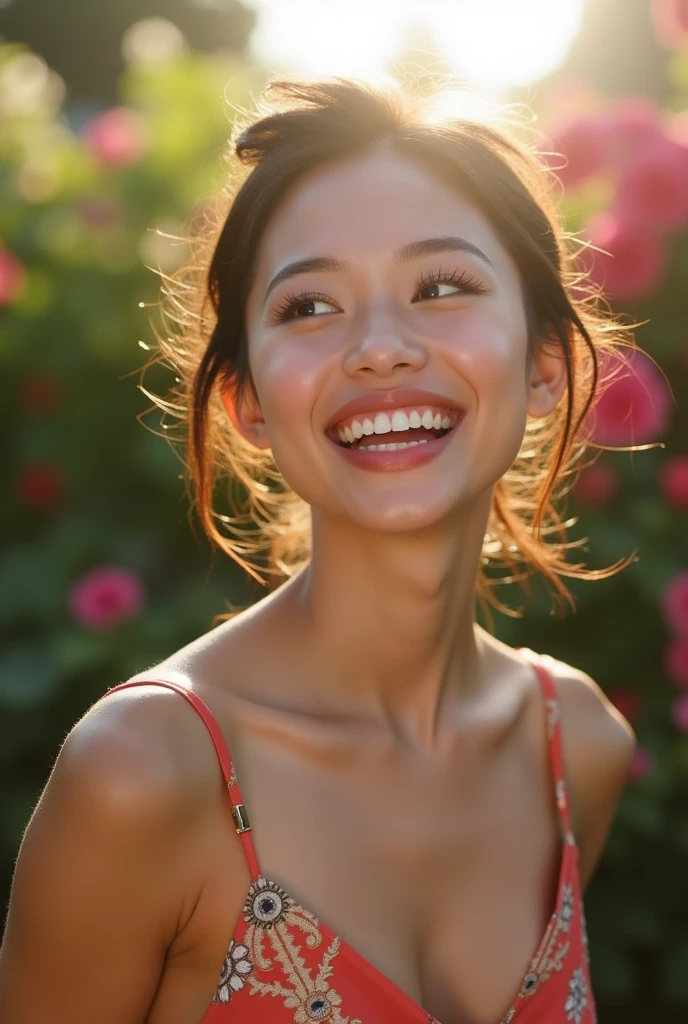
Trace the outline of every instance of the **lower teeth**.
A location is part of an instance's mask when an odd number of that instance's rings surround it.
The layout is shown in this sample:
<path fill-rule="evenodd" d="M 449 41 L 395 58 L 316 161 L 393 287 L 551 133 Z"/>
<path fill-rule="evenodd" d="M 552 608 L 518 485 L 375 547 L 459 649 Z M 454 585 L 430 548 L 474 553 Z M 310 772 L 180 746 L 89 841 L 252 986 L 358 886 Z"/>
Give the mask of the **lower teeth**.
<path fill-rule="evenodd" d="M 359 450 L 373 451 L 376 450 L 385 450 L 387 451 L 403 449 L 417 445 L 428 443 L 428 440 L 422 439 L 424 440 L 414 441 L 406 443 L 397 443 L 374 445 L 359 446 Z"/>

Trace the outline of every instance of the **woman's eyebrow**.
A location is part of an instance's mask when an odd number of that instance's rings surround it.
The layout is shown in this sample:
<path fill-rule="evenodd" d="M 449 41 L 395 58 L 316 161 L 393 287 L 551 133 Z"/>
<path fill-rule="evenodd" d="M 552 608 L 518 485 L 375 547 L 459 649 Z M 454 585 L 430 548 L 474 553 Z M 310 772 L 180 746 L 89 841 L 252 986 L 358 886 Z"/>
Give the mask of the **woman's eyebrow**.
<path fill-rule="evenodd" d="M 494 268 L 494 264 L 479 247 L 467 240 L 458 236 L 441 236 L 404 244 L 392 253 L 390 263 L 397 264 L 411 261 L 424 256 L 453 251 L 466 252 L 473 254 Z M 275 287 L 286 279 L 309 272 L 348 272 L 351 267 L 349 262 L 333 257 L 307 257 L 287 264 L 272 278 L 266 290 L 263 305 Z"/>

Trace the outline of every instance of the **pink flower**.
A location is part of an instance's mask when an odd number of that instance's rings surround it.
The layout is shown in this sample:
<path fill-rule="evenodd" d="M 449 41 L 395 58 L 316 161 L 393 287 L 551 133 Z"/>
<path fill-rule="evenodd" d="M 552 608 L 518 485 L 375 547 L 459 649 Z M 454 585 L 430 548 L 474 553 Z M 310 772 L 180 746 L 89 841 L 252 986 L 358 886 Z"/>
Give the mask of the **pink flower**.
<path fill-rule="evenodd" d="M 613 213 L 603 213 L 595 216 L 589 221 L 586 229 L 589 240 L 605 252 L 588 251 L 592 263 L 590 274 L 592 280 L 611 296 L 616 298 L 638 300 L 649 296 L 660 283 L 665 270 L 666 260 L 664 247 L 660 239 L 645 228 L 623 222 Z"/>
<path fill-rule="evenodd" d="M 639 696 L 635 691 L 627 689 L 619 689 L 608 694 L 609 699 L 613 704 L 630 723 L 638 718 L 641 712 L 641 700 Z"/>
<path fill-rule="evenodd" d="M 618 184 L 616 208 L 621 222 L 628 226 L 632 225 L 671 229 L 679 229 L 688 223 L 688 147 L 667 138 L 643 152 L 621 170 Z"/>
<path fill-rule="evenodd" d="M 639 350 L 631 350 L 623 359 L 618 355 L 609 355 L 600 361 L 600 392 L 586 420 L 586 428 L 592 443 L 610 447 L 641 444 L 657 440 L 668 427 L 672 408 L 671 392 L 663 377 L 652 361 Z"/>
<path fill-rule="evenodd" d="M 654 757 L 650 751 L 643 747 L 638 746 L 635 751 L 631 762 L 630 771 L 630 778 L 636 780 L 647 776 L 652 770 L 655 764 Z"/>
<path fill-rule="evenodd" d="M 24 265 L 13 252 L 5 248 L 0 243 L 0 307 L 9 306 L 17 300 L 23 291 L 26 277 Z"/>
<path fill-rule="evenodd" d="M 662 606 L 665 618 L 670 627 L 678 634 L 682 636 L 688 635 L 688 570 L 683 570 L 673 577 L 665 589 L 662 596 Z"/>
<path fill-rule="evenodd" d="M 674 702 L 672 709 L 672 721 L 677 728 L 684 732 L 688 732 L 688 694 L 679 696 Z"/>
<path fill-rule="evenodd" d="M 664 657 L 664 668 L 666 673 L 673 682 L 681 686 L 688 686 L 688 636 L 679 637 L 673 639 L 666 649 Z"/>
<path fill-rule="evenodd" d="M 607 127 L 601 122 L 587 118 L 580 118 L 569 123 L 552 141 L 552 147 L 556 154 L 562 154 L 567 159 L 564 167 L 559 156 L 553 154 L 547 157 L 551 166 L 566 188 L 573 187 L 605 169 L 609 158 L 609 133 Z"/>
<path fill-rule="evenodd" d="M 593 506 L 603 506 L 614 496 L 618 489 L 619 479 L 617 474 L 613 468 L 605 464 L 595 464 L 584 468 L 581 472 L 573 488 L 574 497 L 581 503 Z"/>
<path fill-rule="evenodd" d="M 26 505 L 38 509 L 49 509 L 54 507 L 59 501 L 62 495 L 63 485 L 62 477 L 52 464 L 45 462 L 37 462 L 24 469 L 18 480 L 18 492 L 21 499 Z"/>
<path fill-rule="evenodd" d="M 612 163 L 621 169 L 637 156 L 666 141 L 667 137 L 660 115 L 660 111 L 652 101 L 643 97 L 625 97 L 615 103 L 603 120 L 608 133 L 610 158 Z"/>
<path fill-rule="evenodd" d="M 662 492 L 667 501 L 680 508 L 688 508 L 688 455 L 680 455 L 668 459 L 662 466 L 659 473 L 659 481 Z"/>
<path fill-rule="evenodd" d="M 147 147 L 147 135 L 145 122 L 139 114 L 130 108 L 122 107 L 114 107 L 96 115 L 88 121 L 83 134 L 84 141 L 95 158 L 103 165 L 118 167 L 126 167 L 136 163 L 141 159 Z"/>
<path fill-rule="evenodd" d="M 144 592 L 139 578 L 127 569 L 114 565 L 106 565 L 92 569 L 75 582 L 71 590 L 68 601 L 70 610 L 75 619 L 84 627 L 95 631 L 108 629 L 138 613 L 144 605 Z"/>
<path fill-rule="evenodd" d="M 688 48 L 688 0 L 653 0 L 652 7 L 652 19 L 657 38 L 664 47 L 671 50 L 679 50 Z"/>

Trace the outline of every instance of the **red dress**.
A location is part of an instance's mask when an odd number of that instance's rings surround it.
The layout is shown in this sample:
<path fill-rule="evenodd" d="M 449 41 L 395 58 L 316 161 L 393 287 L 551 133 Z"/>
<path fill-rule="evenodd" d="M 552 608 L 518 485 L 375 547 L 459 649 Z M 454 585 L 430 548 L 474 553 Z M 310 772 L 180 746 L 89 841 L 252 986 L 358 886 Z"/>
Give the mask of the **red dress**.
<path fill-rule="evenodd" d="M 276 883 L 261 873 L 250 834 L 249 820 L 224 738 L 210 709 L 195 693 L 169 681 L 140 678 L 111 687 L 108 693 L 131 686 L 157 684 L 176 690 L 192 704 L 208 728 L 224 775 L 236 828 L 241 838 L 252 879 L 220 972 L 216 993 L 199 1024 L 307 1024 L 323 1020 L 333 1024 L 441 1024 L 405 992 Z M 564 779 L 557 694 L 553 678 L 535 656 L 532 663 L 543 689 L 548 743 L 564 843 L 555 908 L 509 1009 L 498 1024 L 596 1024 L 595 1004 L 590 982 L 587 936 L 578 869 L 578 848 L 570 828 L 568 798 Z"/>

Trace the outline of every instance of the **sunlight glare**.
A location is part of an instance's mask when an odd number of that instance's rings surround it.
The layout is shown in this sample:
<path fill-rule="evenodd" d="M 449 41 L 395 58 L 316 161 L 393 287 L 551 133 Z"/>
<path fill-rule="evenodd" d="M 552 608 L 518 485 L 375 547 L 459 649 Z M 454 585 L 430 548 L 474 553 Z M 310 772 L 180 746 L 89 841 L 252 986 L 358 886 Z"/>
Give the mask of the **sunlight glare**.
<path fill-rule="evenodd" d="M 250 0 L 260 15 L 252 40 L 253 55 L 270 70 L 315 75 L 336 75 L 375 76 L 397 55 L 409 25 L 424 24 L 434 40 L 435 55 L 470 86 L 495 95 L 535 81 L 557 68 L 579 28 L 584 0 L 402 0 Z"/>

